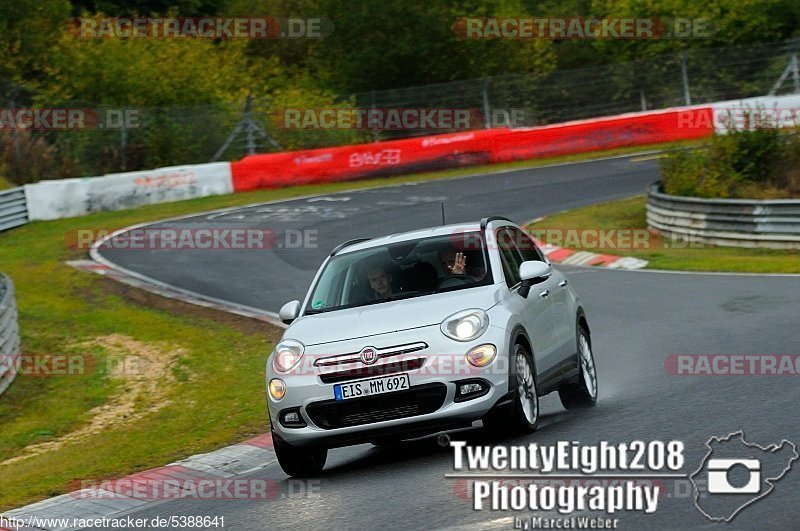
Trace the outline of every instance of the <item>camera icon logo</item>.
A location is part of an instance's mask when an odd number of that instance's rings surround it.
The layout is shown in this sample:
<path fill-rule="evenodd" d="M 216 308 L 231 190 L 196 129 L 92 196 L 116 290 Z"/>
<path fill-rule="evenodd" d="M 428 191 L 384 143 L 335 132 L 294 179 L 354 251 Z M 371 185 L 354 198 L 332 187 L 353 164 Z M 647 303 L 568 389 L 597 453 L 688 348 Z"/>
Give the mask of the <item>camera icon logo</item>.
<path fill-rule="evenodd" d="M 746 441 L 741 430 L 723 437 L 717 436 L 711 437 L 706 441 L 707 452 L 699 466 L 689 477 L 694 489 L 693 501 L 698 510 L 709 519 L 716 522 L 729 522 L 742 510 L 770 494 L 791 469 L 794 462 L 800 459 L 800 453 L 796 444 L 784 439 L 779 442 L 764 446 Z"/>
<path fill-rule="evenodd" d="M 709 494 L 758 494 L 761 489 L 761 464 L 759 460 L 755 459 L 709 459 L 707 465 L 707 489 Z M 749 479 L 744 485 L 738 486 L 734 486 L 729 479 L 729 473 L 737 467 L 744 466 L 749 472 Z"/>

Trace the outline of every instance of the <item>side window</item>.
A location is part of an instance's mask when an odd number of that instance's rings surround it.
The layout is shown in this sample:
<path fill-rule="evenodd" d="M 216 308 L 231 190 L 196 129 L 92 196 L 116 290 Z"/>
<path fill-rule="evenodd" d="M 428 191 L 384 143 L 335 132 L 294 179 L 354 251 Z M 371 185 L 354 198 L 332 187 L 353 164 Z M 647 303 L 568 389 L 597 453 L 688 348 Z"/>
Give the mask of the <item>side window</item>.
<path fill-rule="evenodd" d="M 513 241 L 516 245 L 524 261 L 541 261 L 546 262 L 544 255 L 528 234 L 521 230 L 514 227 L 509 227 L 508 230 L 513 237 Z"/>
<path fill-rule="evenodd" d="M 521 281 L 519 270 L 521 264 L 523 260 L 516 247 L 514 240 L 514 235 L 510 232 L 508 228 L 500 228 L 496 234 L 496 239 L 503 265 L 504 275 L 508 286 L 511 287 L 517 284 Z"/>

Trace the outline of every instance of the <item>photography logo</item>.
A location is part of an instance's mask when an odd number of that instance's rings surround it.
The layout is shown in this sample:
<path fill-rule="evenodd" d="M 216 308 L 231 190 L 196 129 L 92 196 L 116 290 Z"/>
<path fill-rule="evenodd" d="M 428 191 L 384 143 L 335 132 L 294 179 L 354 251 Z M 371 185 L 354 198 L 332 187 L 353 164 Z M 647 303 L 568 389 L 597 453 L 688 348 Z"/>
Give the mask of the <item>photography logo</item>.
<path fill-rule="evenodd" d="M 737 431 L 723 438 L 713 436 L 705 443 L 709 450 L 698 469 L 689 477 L 694 487 L 694 502 L 698 509 L 710 520 L 718 522 L 729 522 L 744 508 L 769 494 L 775 487 L 775 483 L 785 476 L 800 456 L 794 443 L 784 440 L 777 444 L 764 447 L 745 441 L 743 431 Z"/>

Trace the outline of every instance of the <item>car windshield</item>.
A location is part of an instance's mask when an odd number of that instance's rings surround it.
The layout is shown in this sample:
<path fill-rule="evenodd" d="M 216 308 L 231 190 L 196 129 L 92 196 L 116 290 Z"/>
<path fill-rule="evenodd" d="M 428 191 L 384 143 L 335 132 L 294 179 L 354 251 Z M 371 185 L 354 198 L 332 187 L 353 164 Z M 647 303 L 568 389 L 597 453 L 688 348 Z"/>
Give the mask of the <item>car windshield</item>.
<path fill-rule="evenodd" d="M 415 297 L 491 284 L 491 273 L 483 240 L 479 232 L 467 232 L 458 234 L 432 237 L 389 244 L 335 256 L 327 264 L 312 292 L 305 313 L 312 314 Z"/>

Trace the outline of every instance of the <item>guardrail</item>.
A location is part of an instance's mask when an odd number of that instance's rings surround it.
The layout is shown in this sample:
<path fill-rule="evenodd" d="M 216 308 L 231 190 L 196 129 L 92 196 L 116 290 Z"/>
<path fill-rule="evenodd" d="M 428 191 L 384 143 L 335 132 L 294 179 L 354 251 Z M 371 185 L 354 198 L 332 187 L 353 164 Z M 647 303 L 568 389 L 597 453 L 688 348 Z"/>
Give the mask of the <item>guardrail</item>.
<path fill-rule="evenodd" d="M 4 392 L 16 377 L 17 369 L 17 358 L 19 354 L 20 340 L 13 284 L 8 276 L 0 273 L 0 395 Z"/>
<path fill-rule="evenodd" d="M 646 206 L 648 227 L 674 238 L 720 246 L 735 247 L 790 249 L 800 249 L 800 200 L 792 199 L 778 200 L 718 199 L 707 199 L 668 195 L 660 191 L 660 182 L 650 187 Z"/>
<path fill-rule="evenodd" d="M 25 224 L 29 221 L 25 190 L 23 187 L 14 188 L 0 191 L 0 231 L 2 231 Z"/>

